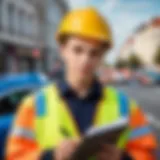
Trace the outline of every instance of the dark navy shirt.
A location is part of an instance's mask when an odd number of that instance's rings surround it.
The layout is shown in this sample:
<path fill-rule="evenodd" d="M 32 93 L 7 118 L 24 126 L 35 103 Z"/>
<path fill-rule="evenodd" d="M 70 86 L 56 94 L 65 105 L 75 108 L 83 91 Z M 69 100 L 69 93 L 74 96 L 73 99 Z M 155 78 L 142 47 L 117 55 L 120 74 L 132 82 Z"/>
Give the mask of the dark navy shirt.
<path fill-rule="evenodd" d="M 60 91 L 61 95 L 67 103 L 70 110 L 72 114 L 74 119 L 76 120 L 78 127 L 82 134 L 83 133 L 84 133 L 88 127 L 90 127 L 92 124 L 96 109 L 97 104 L 101 98 L 102 88 L 101 84 L 95 80 L 91 87 L 88 93 L 88 95 L 83 98 L 79 98 L 66 81 L 62 81 L 58 83 L 58 87 Z"/>

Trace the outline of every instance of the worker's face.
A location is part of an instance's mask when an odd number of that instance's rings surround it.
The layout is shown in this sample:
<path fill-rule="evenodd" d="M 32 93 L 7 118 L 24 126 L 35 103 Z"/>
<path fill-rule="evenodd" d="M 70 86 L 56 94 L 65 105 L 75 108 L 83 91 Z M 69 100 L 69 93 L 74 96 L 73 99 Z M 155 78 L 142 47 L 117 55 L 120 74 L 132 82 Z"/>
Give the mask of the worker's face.
<path fill-rule="evenodd" d="M 75 77 L 81 79 L 85 79 L 89 78 L 94 75 L 95 72 L 98 66 L 99 65 L 104 54 L 104 50 L 101 43 L 93 40 L 76 37 L 70 37 L 64 45 L 61 45 L 61 49 L 62 57 L 64 61 L 67 73 L 68 72 L 74 74 Z"/>

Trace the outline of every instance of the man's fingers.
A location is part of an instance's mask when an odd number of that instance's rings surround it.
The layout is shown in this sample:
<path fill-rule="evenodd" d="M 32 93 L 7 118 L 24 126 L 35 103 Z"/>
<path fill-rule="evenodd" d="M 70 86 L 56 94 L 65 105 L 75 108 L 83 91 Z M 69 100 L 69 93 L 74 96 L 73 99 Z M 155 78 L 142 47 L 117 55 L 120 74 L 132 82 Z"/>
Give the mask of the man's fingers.
<path fill-rule="evenodd" d="M 78 146 L 78 142 L 74 141 L 71 143 L 70 141 L 66 141 L 61 144 L 61 149 L 71 151 L 69 150 L 73 150 Z"/>
<path fill-rule="evenodd" d="M 60 153 L 60 150 L 56 150 L 55 155 L 55 160 L 63 160 L 63 156 L 61 151 Z"/>
<path fill-rule="evenodd" d="M 60 144 L 57 150 L 56 151 L 56 155 L 57 159 L 55 160 L 61 160 L 68 159 L 72 154 L 74 152 L 80 141 L 81 140 L 65 140 L 61 143 Z"/>

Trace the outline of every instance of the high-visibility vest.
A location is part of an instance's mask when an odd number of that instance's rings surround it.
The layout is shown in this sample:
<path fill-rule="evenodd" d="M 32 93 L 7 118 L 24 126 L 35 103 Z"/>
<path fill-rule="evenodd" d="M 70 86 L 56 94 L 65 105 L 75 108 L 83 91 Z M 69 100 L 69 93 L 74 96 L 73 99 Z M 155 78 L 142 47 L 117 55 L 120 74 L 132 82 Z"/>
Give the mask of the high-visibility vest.
<path fill-rule="evenodd" d="M 77 138 L 81 136 L 80 132 L 69 108 L 65 102 L 65 100 L 61 97 L 57 88 L 56 85 L 52 85 L 45 88 L 40 92 L 37 94 L 36 99 L 36 110 L 37 114 L 35 122 L 35 129 L 36 137 L 37 141 L 41 148 L 45 150 L 47 149 L 51 149 L 57 146 L 60 142 L 62 140 L 65 138 Z M 129 102 L 127 98 L 123 96 L 119 96 L 121 95 L 113 88 L 109 87 L 104 87 L 102 97 L 97 106 L 96 113 L 94 117 L 93 126 L 100 126 L 102 125 L 109 124 L 117 120 L 121 117 L 128 116 L 129 110 Z M 128 133 L 128 129 L 121 137 L 117 145 L 122 148 L 124 147 L 127 141 Z"/>

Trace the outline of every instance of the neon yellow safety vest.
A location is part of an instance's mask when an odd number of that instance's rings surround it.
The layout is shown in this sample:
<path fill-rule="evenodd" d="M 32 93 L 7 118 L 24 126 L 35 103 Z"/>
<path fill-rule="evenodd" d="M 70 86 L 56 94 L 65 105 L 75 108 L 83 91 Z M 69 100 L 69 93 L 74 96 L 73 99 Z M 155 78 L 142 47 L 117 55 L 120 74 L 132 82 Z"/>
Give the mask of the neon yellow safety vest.
<path fill-rule="evenodd" d="M 55 147 L 59 144 L 59 142 L 65 138 L 77 138 L 81 136 L 76 123 L 64 99 L 62 99 L 60 95 L 56 86 L 57 85 L 51 85 L 42 90 L 42 91 L 38 92 L 36 98 L 36 110 L 37 114 L 35 122 L 36 127 L 35 128 L 36 135 L 37 141 L 41 148 L 45 150 L 47 149 L 51 149 Z M 129 102 L 127 98 L 123 94 L 119 94 L 114 88 L 108 87 L 104 87 L 103 91 L 103 95 L 97 106 L 97 109 L 96 114 L 94 118 L 93 126 L 98 126 L 106 124 L 109 124 L 117 120 L 122 116 L 128 116 L 129 110 Z M 118 145 L 122 148 L 126 145 L 125 144 L 127 138 L 128 132 L 127 132 L 122 135 Z"/>

